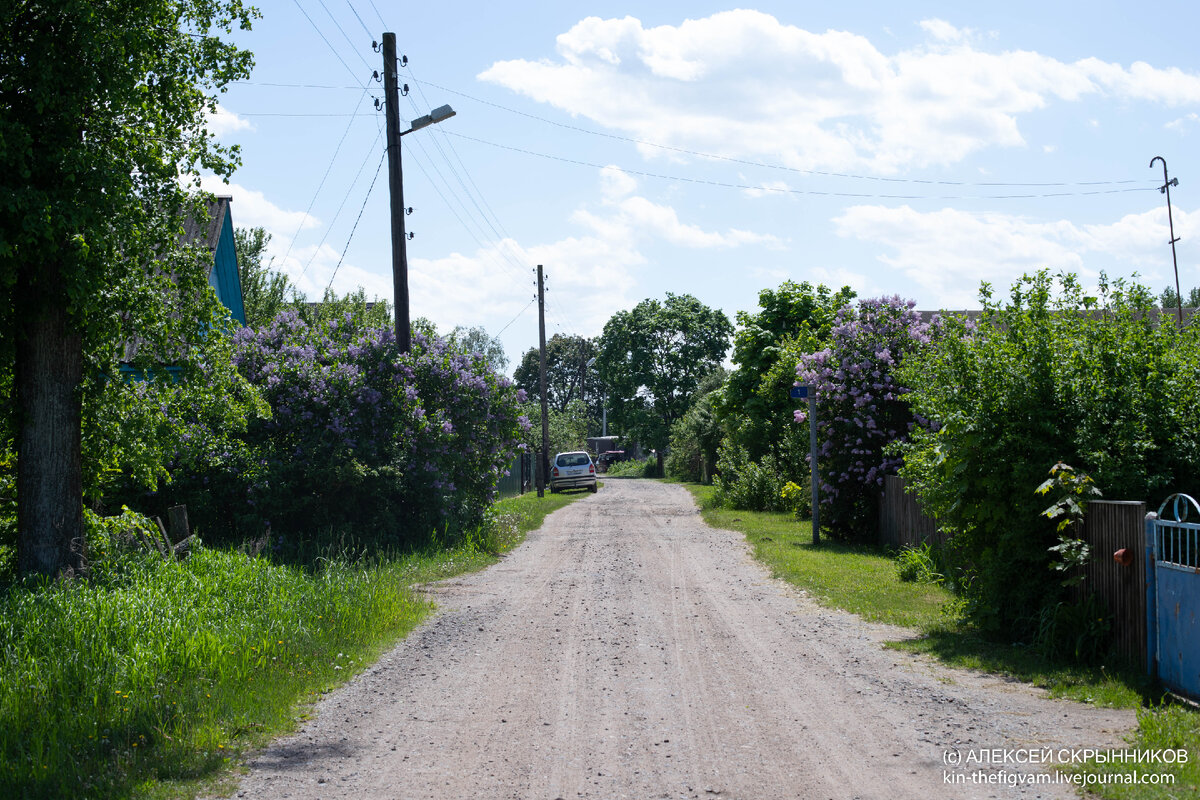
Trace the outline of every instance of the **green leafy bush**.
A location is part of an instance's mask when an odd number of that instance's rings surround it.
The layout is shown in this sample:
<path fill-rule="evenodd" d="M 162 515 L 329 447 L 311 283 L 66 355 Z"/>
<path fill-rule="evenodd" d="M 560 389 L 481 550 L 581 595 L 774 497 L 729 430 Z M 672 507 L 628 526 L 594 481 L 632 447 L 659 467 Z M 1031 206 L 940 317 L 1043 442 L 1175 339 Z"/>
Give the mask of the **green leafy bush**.
<path fill-rule="evenodd" d="M 716 480 L 716 490 L 714 500 L 718 506 L 742 510 L 765 511 L 791 510 L 785 508 L 781 494 L 785 482 L 773 457 L 768 455 L 757 461 L 751 460 L 743 447 L 728 440 L 721 446 L 719 460 L 721 471 Z"/>
<path fill-rule="evenodd" d="M 798 519 L 810 519 L 812 514 L 811 491 L 811 484 L 800 485 L 788 480 L 780 491 L 780 497 L 784 507 L 789 510 Z"/>
<path fill-rule="evenodd" d="M 1144 287 L 1101 281 L 1099 297 L 1088 296 L 1073 276 L 1041 273 L 1017 281 L 1006 304 L 994 299 L 986 284 L 982 293 L 984 311 L 978 322 L 950 317 L 936 347 L 923 350 L 900 366 L 899 381 L 913 389 L 905 396 L 918 419 L 930 424 L 916 426 L 898 453 L 905 460 L 900 473 L 943 527 L 954 533 L 956 568 L 964 572 L 969 614 L 983 630 L 1022 641 L 1032 641 L 1043 609 L 1062 601 L 1064 588 L 1051 566 L 1058 537 L 1053 524 L 1042 515 L 1046 504 L 1034 493 L 1050 463 L 1068 462 L 1089 473 L 1108 498 L 1158 502 L 1171 492 L 1200 483 L 1200 327 L 1177 328 L 1173 319 L 1156 313 L 1152 296 Z"/>

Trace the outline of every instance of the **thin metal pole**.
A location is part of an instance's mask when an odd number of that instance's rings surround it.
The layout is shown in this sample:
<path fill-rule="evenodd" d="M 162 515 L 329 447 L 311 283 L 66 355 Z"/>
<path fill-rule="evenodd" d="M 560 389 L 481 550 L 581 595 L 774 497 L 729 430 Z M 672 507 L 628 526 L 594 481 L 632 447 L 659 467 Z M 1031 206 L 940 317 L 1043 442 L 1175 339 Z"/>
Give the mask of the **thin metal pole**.
<path fill-rule="evenodd" d="M 809 425 L 810 429 L 811 493 L 812 541 L 814 545 L 820 545 L 819 522 L 819 477 L 817 445 L 817 411 L 815 386 L 810 384 L 808 388 Z"/>
<path fill-rule="evenodd" d="M 401 152 L 401 132 L 399 128 L 398 101 L 398 68 L 395 33 L 385 31 L 382 35 L 382 49 L 384 66 L 385 108 L 390 199 L 392 256 L 395 311 L 395 334 L 399 351 L 405 354 L 411 350 L 407 255 L 406 250 L 407 239 L 404 227 L 405 210 L 403 196 Z"/>
<path fill-rule="evenodd" d="M 1155 161 L 1161 161 L 1163 166 L 1164 180 L 1164 185 L 1160 187 L 1160 192 L 1166 195 L 1168 211 L 1169 227 L 1170 232 L 1177 298 L 1178 324 L 1181 328 L 1183 323 L 1182 310 L 1182 300 L 1175 244 L 1180 239 L 1174 236 L 1171 203 L 1169 190 L 1172 185 L 1178 185 L 1178 179 L 1168 179 L 1167 165 L 1165 159 L 1157 155 L 1148 165 L 1152 168 Z"/>

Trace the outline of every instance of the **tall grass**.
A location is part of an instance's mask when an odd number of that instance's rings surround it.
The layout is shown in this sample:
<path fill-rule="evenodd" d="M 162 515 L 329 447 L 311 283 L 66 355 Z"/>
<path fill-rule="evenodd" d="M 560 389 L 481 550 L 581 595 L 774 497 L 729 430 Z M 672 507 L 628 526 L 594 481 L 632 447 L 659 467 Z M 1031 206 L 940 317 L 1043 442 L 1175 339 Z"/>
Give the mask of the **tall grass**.
<path fill-rule="evenodd" d="M 422 553 L 364 555 L 360 546 L 285 565 L 242 552 L 199 549 L 184 563 L 127 553 L 92 581 L 17 583 L 0 589 L 0 798 L 186 796 L 189 785 L 224 774 L 239 752 L 293 727 L 306 702 L 339 684 L 416 626 L 434 608 L 410 587 L 485 566 L 541 524 L 547 514 L 583 495 L 527 496 L 497 502 L 488 524 L 462 538 L 454 548 L 431 546 Z"/>
<path fill-rule="evenodd" d="M 11 797 L 123 796 L 145 778 L 186 779 L 206 773 L 256 734 L 288 727 L 297 701 L 371 655 L 375 647 L 410 630 L 431 608 L 406 590 L 397 564 L 354 565 L 332 560 L 317 572 L 275 565 L 257 557 L 202 549 L 184 563 L 149 561 L 130 565 L 106 587 L 77 582 L 9 589 L 0 602 L 0 796 Z"/>

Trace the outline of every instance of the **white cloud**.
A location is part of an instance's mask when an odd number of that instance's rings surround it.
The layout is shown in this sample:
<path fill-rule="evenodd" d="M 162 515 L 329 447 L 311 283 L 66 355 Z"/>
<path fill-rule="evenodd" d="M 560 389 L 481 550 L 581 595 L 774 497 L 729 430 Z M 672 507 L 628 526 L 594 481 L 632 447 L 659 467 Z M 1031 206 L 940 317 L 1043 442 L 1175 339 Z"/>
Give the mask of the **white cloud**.
<path fill-rule="evenodd" d="M 842 31 L 810 32 L 755 10 L 734 10 L 678 24 L 646 28 L 636 18 L 606 19 L 588 17 L 557 38 L 558 60 L 501 60 L 478 77 L 639 139 L 723 156 L 770 160 L 800 169 L 859 169 L 888 174 L 908 167 L 952 164 L 985 147 L 1024 147 L 1019 118 L 1058 102 L 1075 102 L 1094 97 L 1177 106 L 1200 102 L 1200 75 L 1138 62 L 1126 67 L 1092 58 L 1068 63 L 1031 51 L 986 52 L 971 41 L 974 33 L 938 19 L 922 23 L 931 41 L 915 48 L 886 55 L 865 37 Z M 645 157 L 663 157 L 662 150 L 641 145 Z"/>
<path fill-rule="evenodd" d="M 1200 121 L 1200 115 L 1195 112 L 1191 112 L 1184 116 L 1164 124 L 1164 128 L 1178 132 L 1182 134 L 1191 129 Z"/>
<path fill-rule="evenodd" d="M 973 30 L 968 28 L 960 29 L 942 19 L 930 19 L 919 22 L 920 27 L 926 31 L 935 39 L 942 42 L 959 42 L 973 35 Z"/>
<path fill-rule="evenodd" d="M 1079 225 L 1068 220 L 1038 221 L 1010 214 L 978 214 L 949 208 L 930 212 L 919 212 L 908 206 L 894 207 L 864 205 L 851 207 L 832 221 L 839 236 L 878 244 L 885 252 L 877 258 L 921 290 L 908 292 L 944 308 L 977 307 L 977 288 L 984 279 L 1001 291 L 1022 274 L 1043 268 L 1076 272 L 1086 280 L 1094 280 L 1099 274 L 1091 262 L 1102 258 L 1131 272 L 1169 259 L 1165 246 L 1169 238 L 1166 208 L 1128 215 L 1112 223 Z M 1175 214 L 1176 235 L 1187 235 L 1200 228 L 1200 212 L 1187 213 L 1177 208 Z M 1155 281 L 1162 276 L 1154 270 L 1145 276 Z"/>
<path fill-rule="evenodd" d="M 230 133 L 245 130 L 250 131 L 254 130 L 252 123 L 244 118 L 240 117 L 235 113 L 218 104 L 215 114 L 209 116 L 207 127 L 209 132 L 220 138 Z"/>

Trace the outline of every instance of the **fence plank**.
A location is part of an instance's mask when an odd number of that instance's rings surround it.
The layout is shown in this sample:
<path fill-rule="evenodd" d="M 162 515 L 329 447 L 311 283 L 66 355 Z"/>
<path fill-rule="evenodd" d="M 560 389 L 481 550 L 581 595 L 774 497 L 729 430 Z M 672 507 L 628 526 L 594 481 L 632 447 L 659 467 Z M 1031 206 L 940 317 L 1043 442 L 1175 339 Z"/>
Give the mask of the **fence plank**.
<path fill-rule="evenodd" d="M 924 513 L 916 496 L 908 493 L 903 479 L 898 476 L 886 476 L 880 500 L 880 537 L 883 544 L 898 547 L 918 545 L 925 541 L 937 546 L 945 542 L 945 536 L 938 528 L 935 520 Z"/>
<path fill-rule="evenodd" d="M 1097 501 L 1088 503 L 1082 538 L 1090 545 L 1091 555 L 1084 569 L 1084 580 L 1076 589 L 1076 596 L 1080 599 L 1093 592 L 1111 616 L 1111 640 L 1115 653 L 1138 666 L 1145 667 L 1146 645 L 1145 553 L 1142 544 L 1145 527 L 1146 506 L 1144 502 L 1130 501 Z M 1133 562 L 1125 567 L 1114 560 L 1114 553 L 1123 548 L 1131 552 Z"/>

